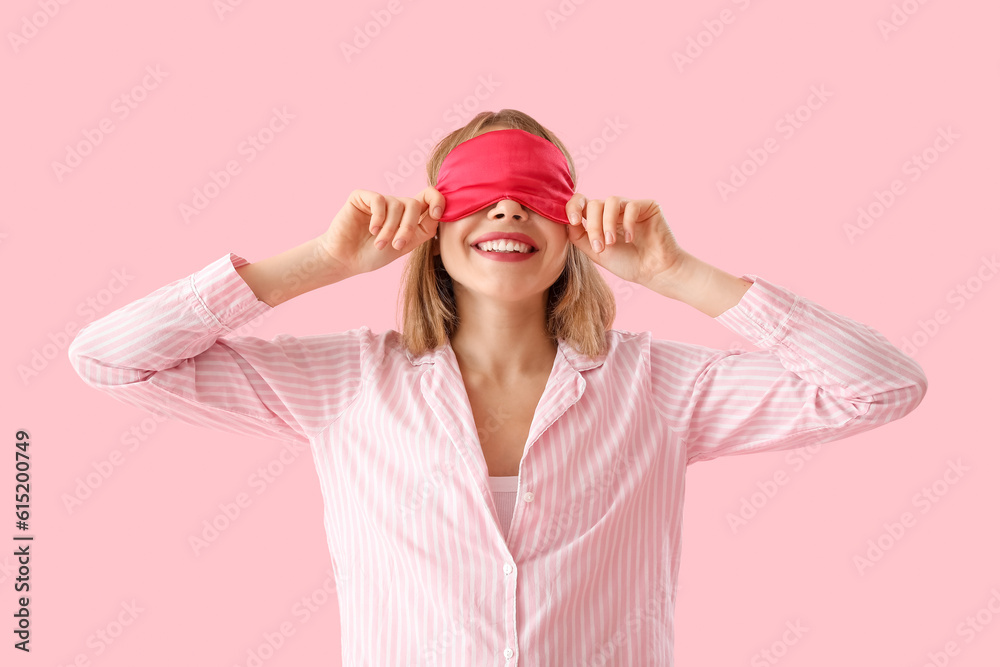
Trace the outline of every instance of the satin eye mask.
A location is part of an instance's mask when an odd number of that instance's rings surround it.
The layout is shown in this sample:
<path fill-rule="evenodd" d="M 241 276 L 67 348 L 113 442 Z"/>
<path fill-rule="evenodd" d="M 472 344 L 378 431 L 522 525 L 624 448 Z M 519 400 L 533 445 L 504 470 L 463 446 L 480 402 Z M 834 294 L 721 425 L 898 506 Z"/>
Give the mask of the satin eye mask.
<path fill-rule="evenodd" d="M 517 128 L 490 131 L 461 143 L 446 156 L 439 170 L 436 188 L 447 200 L 440 222 L 448 222 L 460 219 L 504 199 L 511 199 L 549 219 L 564 224 L 570 224 L 564 207 L 575 192 L 566 157 L 556 145 L 532 133 Z"/>

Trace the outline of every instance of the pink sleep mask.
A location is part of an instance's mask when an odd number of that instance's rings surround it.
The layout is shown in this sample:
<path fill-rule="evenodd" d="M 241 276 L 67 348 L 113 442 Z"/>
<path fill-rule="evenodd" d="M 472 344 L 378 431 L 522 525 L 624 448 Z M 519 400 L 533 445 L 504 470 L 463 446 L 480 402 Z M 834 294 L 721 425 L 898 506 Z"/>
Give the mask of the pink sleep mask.
<path fill-rule="evenodd" d="M 445 197 L 446 205 L 440 221 L 447 222 L 460 219 L 504 199 L 511 199 L 549 219 L 564 224 L 570 224 L 564 207 L 575 192 L 566 157 L 554 143 L 519 128 L 489 131 L 459 144 L 446 156 L 439 170 L 436 188 Z"/>

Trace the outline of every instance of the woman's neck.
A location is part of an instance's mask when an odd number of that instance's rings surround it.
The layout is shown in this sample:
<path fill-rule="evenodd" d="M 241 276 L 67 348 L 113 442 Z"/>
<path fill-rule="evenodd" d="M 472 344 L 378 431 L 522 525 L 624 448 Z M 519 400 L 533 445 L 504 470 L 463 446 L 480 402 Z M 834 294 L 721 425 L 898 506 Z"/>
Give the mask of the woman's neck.
<path fill-rule="evenodd" d="M 535 377 L 542 374 L 547 377 L 551 370 L 559 344 L 542 331 L 532 335 L 521 329 L 495 329 L 489 333 L 471 331 L 467 328 L 455 332 L 451 339 L 451 345 L 464 377 L 468 380 L 489 379 L 491 383 L 498 385 L 515 385 L 526 377 Z"/>

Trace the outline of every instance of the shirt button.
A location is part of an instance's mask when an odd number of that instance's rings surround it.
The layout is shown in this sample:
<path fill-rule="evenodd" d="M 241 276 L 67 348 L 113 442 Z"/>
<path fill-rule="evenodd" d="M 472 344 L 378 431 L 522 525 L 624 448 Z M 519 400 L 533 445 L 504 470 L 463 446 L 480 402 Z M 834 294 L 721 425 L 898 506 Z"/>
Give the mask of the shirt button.
<path fill-rule="evenodd" d="M 505 658 L 510 659 L 513 655 L 513 650 L 509 648 L 504 649 L 504 654 Z"/>
<path fill-rule="evenodd" d="M 534 496 L 533 492 L 527 491 L 523 496 L 524 501 L 526 502 L 530 502 L 533 500 Z"/>
<path fill-rule="evenodd" d="M 504 572 L 508 575 L 512 573 L 513 569 L 512 565 L 508 563 L 505 563 L 503 567 Z"/>

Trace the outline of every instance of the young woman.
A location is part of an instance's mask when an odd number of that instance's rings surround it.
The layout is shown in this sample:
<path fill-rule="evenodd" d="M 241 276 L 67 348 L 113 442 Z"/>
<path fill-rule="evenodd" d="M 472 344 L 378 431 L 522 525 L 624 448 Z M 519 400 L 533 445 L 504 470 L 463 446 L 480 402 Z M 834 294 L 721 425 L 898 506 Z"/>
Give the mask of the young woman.
<path fill-rule="evenodd" d="M 920 403 L 928 384 L 921 368 L 876 331 L 753 274 L 731 275 L 680 249 L 655 200 L 589 199 L 575 190 L 573 162 L 560 140 L 521 111 L 484 112 L 439 142 L 428 162 L 428 187 L 414 199 L 355 189 L 326 232 L 288 251 L 252 264 L 232 252 L 85 327 L 73 341 L 68 355 L 84 381 L 127 403 L 210 428 L 309 443 L 325 502 L 325 529 L 337 579 L 345 665 L 434 665 L 671 664 L 685 469 L 689 464 L 725 455 L 790 449 L 844 438 L 903 417 Z M 372 332 L 368 327 L 316 336 L 237 337 L 226 334 L 299 294 L 381 268 L 407 253 L 401 331 Z M 624 279 L 699 309 L 754 345 L 754 351 L 719 350 L 613 329 L 614 297 L 594 264 Z"/>

